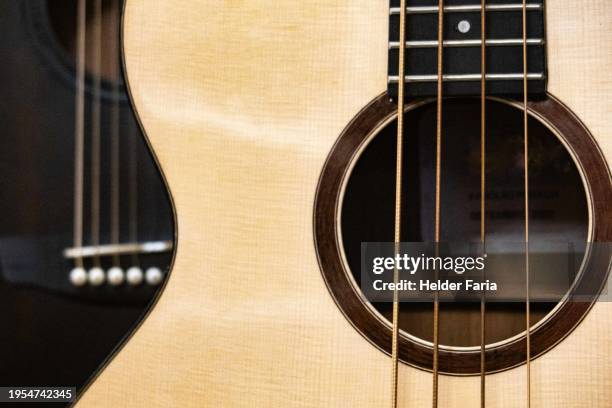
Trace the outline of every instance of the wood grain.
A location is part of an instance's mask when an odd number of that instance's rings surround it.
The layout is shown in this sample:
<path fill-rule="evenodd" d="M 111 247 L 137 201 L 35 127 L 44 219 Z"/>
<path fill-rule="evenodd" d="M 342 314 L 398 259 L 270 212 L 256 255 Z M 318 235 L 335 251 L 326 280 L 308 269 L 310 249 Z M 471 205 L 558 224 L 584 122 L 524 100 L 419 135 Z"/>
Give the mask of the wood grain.
<path fill-rule="evenodd" d="M 124 35 L 127 74 L 137 111 L 169 184 L 174 199 L 178 223 L 178 242 L 175 266 L 165 292 L 148 318 L 80 400 L 79 406 L 206 407 L 276 406 L 291 407 L 379 407 L 390 405 L 390 358 L 363 339 L 344 317 L 326 290 L 315 255 L 312 222 L 314 195 L 322 166 L 336 139 L 352 118 L 385 89 L 388 9 L 387 0 L 316 0 L 298 3 L 266 0 L 224 1 L 127 0 Z M 606 74 L 612 65 L 612 4 L 607 0 L 593 0 L 577 5 L 567 0 L 547 0 L 550 91 L 573 110 L 593 133 L 609 161 L 612 156 L 611 115 L 612 78 Z M 532 364 L 532 407 L 607 407 L 612 405 L 612 309 L 608 303 L 598 303 L 571 336 Z M 487 378 L 487 407 L 525 407 L 526 368 L 520 367 Z M 404 365 L 400 367 L 400 407 L 419 407 L 431 405 L 431 375 Z M 440 376 L 440 407 L 479 406 L 479 378 Z"/>

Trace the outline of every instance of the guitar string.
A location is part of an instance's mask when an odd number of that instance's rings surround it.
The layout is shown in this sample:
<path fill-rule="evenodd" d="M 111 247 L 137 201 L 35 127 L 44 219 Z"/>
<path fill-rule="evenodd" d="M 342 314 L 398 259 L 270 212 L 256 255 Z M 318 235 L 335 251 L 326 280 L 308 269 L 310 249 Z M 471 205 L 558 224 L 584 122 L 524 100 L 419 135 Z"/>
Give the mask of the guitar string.
<path fill-rule="evenodd" d="M 80 249 L 83 244 L 83 213 L 84 201 L 83 197 L 84 191 L 84 122 L 85 100 L 84 87 L 85 89 L 85 49 L 86 9 L 86 0 L 79 0 L 77 10 L 76 72 L 75 119 L 74 170 L 74 216 L 73 231 L 74 247 Z M 75 257 L 75 263 L 77 267 L 83 268 L 84 265 L 82 256 Z"/>
<path fill-rule="evenodd" d="M 399 49 L 398 86 L 397 129 L 396 164 L 395 216 L 394 233 L 394 248 L 395 254 L 399 253 L 401 238 L 402 183 L 403 155 L 404 104 L 405 84 L 405 49 L 406 11 L 406 0 L 400 0 L 400 7 L 399 41 L 401 45 Z M 399 318 L 399 300 L 396 285 L 394 285 L 393 296 L 392 329 L 392 407 L 397 408 L 398 402 L 398 392 L 399 368 L 398 364 Z M 394 268 L 393 279 L 396 284 L 399 280 L 399 273 L 396 265 Z"/>
<path fill-rule="evenodd" d="M 94 6 L 95 23 L 93 27 L 93 96 L 91 130 L 91 219 L 91 245 L 95 247 L 99 247 L 100 241 L 100 148 L 101 100 L 101 54 L 102 4 L 102 0 L 94 0 Z M 93 265 L 100 267 L 100 258 L 97 254 L 93 259 Z"/>
<path fill-rule="evenodd" d="M 130 242 L 134 243 L 138 243 L 138 190 L 139 186 L 138 181 L 138 134 L 132 124 L 127 133 L 129 142 L 128 151 L 128 178 L 129 228 L 128 233 Z M 113 15 L 119 18 L 121 11 L 121 0 L 115 0 L 113 3 Z M 140 263 L 139 255 L 136 251 L 131 258 L 133 266 L 138 266 Z M 121 63 L 119 52 L 116 56 L 117 61 L 116 66 L 119 67 Z M 121 78 L 120 74 L 117 80 L 118 82 Z"/>
<path fill-rule="evenodd" d="M 137 135 L 131 127 L 129 135 L 129 212 L 130 216 L 129 223 L 129 232 L 130 240 L 133 244 L 138 242 L 138 166 Z M 134 266 L 139 265 L 139 257 L 137 252 L 132 255 L 132 262 Z"/>
<path fill-rule="evenodd" d="M 486 225 L 485 210 L 486 176 L 485 172 L 486 168 L 486 0 L 481 0 L 481 137 L 480 156 L 481 166 L 480 171 L 481 175 L 480 186 L 481 190 L 480 211 L 480 236 L 482 253 L 485 254 L 485 243 Z M 481 408 L 484 408 L 486 403 L 486 372 L 485 317 L 486 312 L 485 295 L 485 290 L 481 291 L 480 315 L 480 390 Z M 484 269 L 483 271 L 483 282 L 484 280 Z"/>
<path fill-rule="evenodd" d="M 120 128 L 119 93 L 119 70 L 117 65 L 113 64 L 112 71 L 113 83 L 112 90 L 111 129 L 111 164 L 110 162 L 111 178 L 110 206 L 111 214 L 111 244 L 118 245 L 120 241 L 120 210 L 119 206 L 120 198 Z M 119 56 L 118 33 L 119 29 L 117 13 L 113 12 L 111 22 L 111 51 L 115 56 Z M 113 266 L 120 266 L 120 256 L 116 253 L 113 257 Z"/>
<path fill-rule="evenodd" d="M 523 64 L 523 110 L 524 144 L 524 152 L 523 156 L 524 162 L 524 193 L 525 241 L 525 274 L 526 282 L 525 286 L 526 292 L 525 306 L 526 350 L 527 388 L 527 407 L 531 408 L 531 370 L 530 361 L 531 357 L 530 314 L 530 288 L 529 233 L 529 156 L 528 143 L 529 139 L 528 132 L 528 83 L 527 44 L 527 7 L 526 0 L 522 0 L 522 42 Z"/>
<path fill-rule="evenodd" d="M 436 165 L 435 188 L 435 247 L 436 257 L 439 256 L 440 230 L 440 212 L 441 190 L 441 160 L 442 138 L 442 117 L 443 77 L 443 40 L 444 8 L 444 0 L 439 0 L 438 7 L 438 27 L 437 66 L 437 101 L 436 124 Z M 433 400 L 432 404 L 433 408 L 437 408 L 438 404 L 438 380 L 439 358 L 439 294 L 437 289 L 434 293 L 433 326 Z M 436 267 L 435 272 L 437 281 L 438 275 L 438 271 Z"/>

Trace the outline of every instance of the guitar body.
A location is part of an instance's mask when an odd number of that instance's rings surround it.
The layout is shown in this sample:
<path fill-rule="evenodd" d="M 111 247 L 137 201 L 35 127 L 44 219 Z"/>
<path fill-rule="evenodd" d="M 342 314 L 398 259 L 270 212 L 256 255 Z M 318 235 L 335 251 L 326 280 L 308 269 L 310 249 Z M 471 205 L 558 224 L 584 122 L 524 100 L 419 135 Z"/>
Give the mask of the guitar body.
<path fill-rule="evenodd" d="M 364 338 L 339 309 L 323 279 L 314 241 L 313 211 L 320 175 L 336 140 L 354 117 L 387 88 L 388 1 L 314 1 L 302 3 L 261 0 L 246 2 L 128 0 L 124 16 L 124 52 L 128 83 L 137 114 L 172 192 L 178 224 L 176 257 L 168 284 L 147 319 L 80 399 L 80 406 L 236 406 L 380 407 L 391 405 L 391 358 Z M 548 0 L 546 6 L 549 73 L 548 92 L 568 107 L 591 132 L 608 162 L 612 158 L 611 111 L 612 82 L 607 74 L 612 64 L 612 8 L 607 0 L 584 1 Z M 609 407 L 612 403 L 612 309 L 609 303 L 599 301 L 561 342 L 531 362 L 531 407 Z M 525 407 L 526 368 L 523 364 L 487 376 L 487 407 Z M 431 405 L 432 373 L 399 363 L 399 407 L 421 407 Z M 479 376 L 439 375 L 439 407 L 479 406 L 480 400 Z"/>

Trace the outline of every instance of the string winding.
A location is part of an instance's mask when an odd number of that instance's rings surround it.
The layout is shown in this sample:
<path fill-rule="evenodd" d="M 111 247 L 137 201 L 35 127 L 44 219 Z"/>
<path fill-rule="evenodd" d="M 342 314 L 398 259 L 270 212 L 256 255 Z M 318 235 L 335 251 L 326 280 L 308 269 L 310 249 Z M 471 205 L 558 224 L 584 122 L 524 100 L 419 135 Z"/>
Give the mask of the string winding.
<path fill-rule="evenodd" d="M 481 0 L 481 100 L 481 136 L 480 157 L 481 165 L 480 172 L 481 176 L 480 185 L 481 192 L 480 197 L 480 237 L 482 253 L 485 254 L 486 222 L 486 202 L 486 183 L 486 98 L 486 0 Z M 484 289 L 481 293 L 480 312 L 480 390 L 481 408 L 484 408 L 486 404 L 486 356 L 485 317 L 486 313 L 485 294 Z M 483 282 L 484 280 L 484 269 L 483 271 Z"/>
<path fill-rule="evenodd" d="M 436 161 L 435 196 L 435 239 L 436 256 L 439 256 L 441 214 L 440 210 L 441 202 L 441 161 L 442 139 L 443 97 L 443 50 L 444 0 L 439 0 L 438 7 L 438 29 L 437 62 L 437 93 L 436 132 Z M 437 408 L 438 404 L 438 385 L 439 353 L 439 294 L 437 289 L 434 294 L 433 327 L 433 399 L 432 408 Z M 436 268 L 436 281 L 438 273 Z"/>
<path fill-rule="evenodd" d="M 405 42 L 406 20 L 406 0 L 400 0 L 400 7 L 399 60 L 398 75 L 399 79 L 398 86 L 397 131 L 396 164 L 395 216 L 394 233 L 394 246 L 395 254 L 399 253 L 401 238 L 402 185 L 403 151 L 404 106 L 405 74 Z M 399 303 L 398 294 L 395 284 L 393 294 L 392 333 L 392 407 L 397 408 L 398 404 L 398 355 L 399 319 Z M 394 283 L 399 282 L 399 273 L 396 266 L 393 275 Z"/>

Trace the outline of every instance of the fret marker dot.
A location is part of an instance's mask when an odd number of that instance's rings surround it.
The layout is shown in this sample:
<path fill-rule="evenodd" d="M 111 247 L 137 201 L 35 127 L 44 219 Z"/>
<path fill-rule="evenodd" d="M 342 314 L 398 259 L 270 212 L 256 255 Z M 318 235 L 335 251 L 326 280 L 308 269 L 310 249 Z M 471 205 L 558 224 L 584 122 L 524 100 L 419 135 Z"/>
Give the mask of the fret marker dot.
<path fill-rule="evenodd" d="M 471 27 L 471 25 L 469 21 L 465 20 L 462 20 L 458 23 L 457 27 L 458 31 L 464 34 L 468 33 L 470 31 Z"/>

